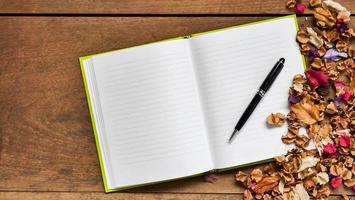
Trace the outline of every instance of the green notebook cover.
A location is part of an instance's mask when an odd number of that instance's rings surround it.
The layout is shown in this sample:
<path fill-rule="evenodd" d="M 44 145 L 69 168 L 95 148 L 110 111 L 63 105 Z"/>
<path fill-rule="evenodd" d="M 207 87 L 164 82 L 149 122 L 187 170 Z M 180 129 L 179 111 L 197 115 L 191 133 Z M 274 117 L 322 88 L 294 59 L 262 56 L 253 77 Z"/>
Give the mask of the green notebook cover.
<path fill-rule="evenodd" d="M 138 187 L 150 185 L 182 179 L 192 177 L 199 176 L 205 173 L 205 172 L 191 176 L 183 177 L 161 181 L 143 184 L 120 188 L 114 189 L 109 189 L 107 185 L 106 175 L 103 164 L 102 156 L 99 143 L 97 131 L 93 114 L 93 110 L 91 105 L 91 101 L 88 89 L 88 86 L 85 77 L 85 73 L 83 63 L 85 60 L 90 59 L 94 56 L 112 52 L 114 51 L 118 51 L 130 48 L 134 48 L 152 44 L 160 42 L 164 42 L 174 40 L 178 40 L 207 34 L 226 30 L 258 24 L 267 22 L 276 21 L 280 19 L 288 18 L 292 18 L 294 20 L 296 29 L 298 32 L 299 28 L 297 18 L 295 14 L 294 15 L 290 15 L 274 18 L 249 23 L 220 29 L 204 32 L 173 38 L 163 40 L 146 44 L 121 49 L 104 52 L 81 57 L 79 59 L 82 76 L 88 104 L 94 135 L 98 156 L 99 161 L 101 170 L 104 187 L 106 193 L 119 191 L 133 188 Z M 259 164 L 273 161 L 272 157 L 271 159 L 260 160 L 260 161 L 244 164 L 225 168 L 213 170 L 213 171 L 220 172 L 238 168 Z M 307 68 L 304 56 L 302 55 L 303 64 L 305 69 Z"/>

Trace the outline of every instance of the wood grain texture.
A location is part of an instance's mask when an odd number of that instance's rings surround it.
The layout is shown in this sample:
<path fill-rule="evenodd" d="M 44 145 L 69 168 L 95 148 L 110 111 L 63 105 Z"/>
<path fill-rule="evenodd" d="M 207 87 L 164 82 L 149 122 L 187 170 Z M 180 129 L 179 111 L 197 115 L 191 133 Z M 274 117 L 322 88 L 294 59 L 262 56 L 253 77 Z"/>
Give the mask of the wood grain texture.
<path fill-rule="evenodd" d="M 75 200 L 79 199 L 86 200 L 128 200 L 126 199 L 135 200 L 153 200 L 151 199 L 160 200 L 193 200 L 197 199 L 210 200 L 243 200 L 243 194 L 158 194 L 136 193 L 135 194 L 121 193 L 106 194 L 98 193 L 85 193 L 51 192 L 43 192 L 39 193 L 27 192 L 0 192 L 0 200 L 21 200 L 25 199 L 38 200 L 44 200 L 51 199 L 54 197 L 58 200 Z M 343 199 L 339 196 L 332 196 L 327 199 L 330 200 L 338 200 Z"/>
<path fill-rule="evenodd" d="M 75 199 L 80 195 L 84 195 L 83 199 L 112 198 L 101 193 L 103 189 L 96 151 L 78 60 L 79 56 L 132 46 L 178 36 L 230 26 L 263 19 L 263 17 L 0 17 L 0 86 L 0 170 L 0 191 L 17 191 L 18 193 L 0 193 L 0 199 L 45 199 L 54 194 L 60 199 Z M 219 175 L 219 180 L 214 184 L 203 182 L 201 177 L 167 183 L 132 190 L 129 192 L 194 193 L 219 193 L 240 194 L 243 190 L 240 186 L 236 185 L 231 171 Z M 182 199 L 179 195 L 167 194 L 160 196 L 153 194 L 147 194 L 147 198 L 139 194 L 132 194 L 128 198 L 139 199 L 159 198 L 164 199 Z M 201 198 L 212 199 L 235 198 L 235 196 L 202 196 L 192 194 L 186 199 Z M 100 192 L 99 194 L 75 193 L 64 193 L 69 191 L 86 192 Z M 127 199 L 126 194 L 114 194 L 119 199 Z M 342 190 L 337 190 L 332 194 L 340 194 Z M 305 18 L 300 18 L 300 22 L 304 24 Z M 42 191 L 39 193 L 26 193 L 31 192 Z"/>
<path fill-rule="evenodd" d="M 11 4 L 8 0 L 0 0 L 0 13 L 72 13 L 76 14 L 80 13 L 103 14 L 183 14 L 285 14 L 291 12 L 285 8 L 285 0 L 230 0 L 226 1 L 222 0 L 138 0 L 97 0 L 93 1 L 83 0 L 63 0 L 59 1 L 55 0 L 11 0 Z M 336 0 L 349 9 L 353 14 L 355 11 L 355 0 Z M 306 13 L 310 13 L 307 9 Z"/>

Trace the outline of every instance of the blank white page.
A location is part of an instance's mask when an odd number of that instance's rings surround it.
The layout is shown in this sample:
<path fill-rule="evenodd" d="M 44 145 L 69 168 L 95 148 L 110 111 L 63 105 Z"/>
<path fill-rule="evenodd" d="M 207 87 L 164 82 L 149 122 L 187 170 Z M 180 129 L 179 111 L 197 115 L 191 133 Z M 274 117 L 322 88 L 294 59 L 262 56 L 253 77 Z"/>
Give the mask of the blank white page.
<path fill-rule="evenodd" d="M 180 40 L 168 41 L 126 49 L 96 56 L 92 58 L 97 88 L 103 117 L 104 135 L 107 141 L 105 154 L 109 161 L 110 169 L 111 188 L 123 187 L 183 177 L 207 171 L 213 168 L 200 101 L 191 56 L 188 40 Z"/>
<path fill-rule="evenodd" d="M 230 29 L 192 37 L 191 44 L 196 72 L 198 76 L 200 91 L 214 159 L 217 168 L 224 168 L 259 161 L 285 153 L 285 146 L 281 141 L 282 134 L 286 132 L 286 127 L 280 128 L 267 128 L 266 119 L 269 114 L 277 112 L 288 114 L 288 88 L 292 82 L 293 75 L 303 72 L 302 58 L 295 40 L 296 32 L 295 22 L 293 18 L 283 18 L 275 21 L 267 22 Z M 227 142 L 232 133 L 237 122 L 245 109 L 248 105 L 266 76 L 274 65 L 283 56 L 286 60 L 285 65 L 279 76 L 237 136 L 231 145 Z"/>

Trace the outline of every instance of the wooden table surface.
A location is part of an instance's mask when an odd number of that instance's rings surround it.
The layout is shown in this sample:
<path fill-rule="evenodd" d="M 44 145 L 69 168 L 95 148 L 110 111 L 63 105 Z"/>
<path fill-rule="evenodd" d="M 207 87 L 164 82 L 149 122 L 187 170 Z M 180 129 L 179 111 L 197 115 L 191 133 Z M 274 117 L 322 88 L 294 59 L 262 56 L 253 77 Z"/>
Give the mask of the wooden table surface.
<path fill-rule="evenodd" d="M 285 0 L 232 0 L 228 1 L 218 0 L 155 0 L 0 0 L 0 158 L 0 200 L 17 199 L 108 199 L 129 199 L 133 200 L 162 199 L 203 199 L 207 200 L 218 199 L 242 199 L 243 189 L 234 182 L 233 175 L 234 171 L 219 174 L 217 182 L 213 184 L 205 182 L 200 177 L 160 184 L 118 193 L 108 194 L 103 193 L 103 187 L 90 119 L 78 61 L 78 57 L 99 52 L 133 46 L 178 36 L 250 22 L 290 13 L 285 7 Z M 355 0 L 338 0 L 353 13 L 355 13 Z M 312 19 L 308 11 L 298 18 L 300 23 Z M 332 191 L 331 199 L 338 199 L 343 189 Z M 351 17 L 354 25 L 355 17 Z"/>

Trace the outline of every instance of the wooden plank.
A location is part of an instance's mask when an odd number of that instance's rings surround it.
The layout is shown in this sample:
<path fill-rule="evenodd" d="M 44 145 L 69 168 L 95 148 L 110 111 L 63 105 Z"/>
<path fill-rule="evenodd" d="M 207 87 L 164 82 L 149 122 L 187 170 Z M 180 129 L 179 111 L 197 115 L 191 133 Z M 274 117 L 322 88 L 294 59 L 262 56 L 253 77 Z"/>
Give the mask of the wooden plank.
<path fill-rule="evenodd" d="M 196 0 L 192 1 L 188 0 L 132 0 L 128 1 L 106 0 L 97 0 L 93 1 L 81 0 L 63 0 L 59 1 L 53 0 L 12 0 L 10 4 L 8 0 L 0 0 L 0 13 L 88 13 L 105 14 L 109 13 L 118 14 L 198 14 L 285 14 L 291 12 L 285 8 L 285 0 L 252 0 L 232 0 L 228 1 L 214 0 Z M 355 2 L 352 0 L 336 0 L 345 6 L 353 13 L 355 12 Z"/>
<path fill-rule="evenodd" d="M 135 200 L 150 200 L 154 199 L 159 200 L 172 200 L 170 199 L 179 200 L 242 200 L 243 198 L 242 194 L 161 194 L 139 193 L 134 194 L 124 193 L 114 193 L 110 194 L 98 193 L 81 193 L 55 192 L 42 192 L 38 193 L 30 192 L 0 192 L 0 199 L 5 200 L 24 200 L 28 199 L 33 200 L 43 200 L 50 199 L 54 198 L 58 200 L 98 200 L 96 199 L 105 200 L 128 200 L 126 199 Z M 342 199 L 340 196 L 330 196 L 327 200 L 337 200 Z"/>
<path fill-rule="evenodd" d="M 89 115 L 77 57 L 98 52 L 127 47 L 168 38 L 264 19 L 259 17 L 143 17 L 0 17 L 0 78 L 1 82 L 0 87 L 0 146 L 0 191 L 103 191 L 101 178 Z M 203 182 L 201 177 L 171 182 L 139 189 L 133 191 L 200 193 L 240 193 L 244 190 L 233 182 L 233 172 L 228 172 L 220 175 L 217 183 L 213 184 Z M 306 18 L 300 18 L 303 24 Z"/>

